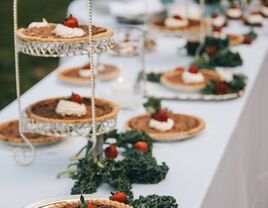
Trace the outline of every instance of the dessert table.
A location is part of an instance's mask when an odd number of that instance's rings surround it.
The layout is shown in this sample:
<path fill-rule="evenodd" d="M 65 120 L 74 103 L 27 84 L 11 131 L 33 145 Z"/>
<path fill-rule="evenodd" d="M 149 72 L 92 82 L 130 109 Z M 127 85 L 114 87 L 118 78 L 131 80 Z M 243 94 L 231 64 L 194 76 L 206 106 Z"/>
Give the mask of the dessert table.
<path fill-rule="evenodd" d="M 156 185 L 134 185 L 133 189 L 135 197 L 148 194 L 171 195 L 176 198 L 181 208 L 203 208 L 249 207 L 264 208 L 268 207 L 268 200 L 267 196 L 268 188 L 268 146 L 266 120 L 268 113 L 268 84 L 267 80 L 268 74 L 267 68 L 268 62 L 268 37 L 265 29 L 258 29 L 259 37 L 251 46 L 245 45 L 239 46 L 233 49 L 240 52 L 244 62 L 243 66 L 235 69 L 246 74 L 248 78 L 248 84 L 245 95 L 239 99 L 221 102 L 181 101 L 164 101 L 162 105 L 176 112 L 196 115 L 205 119 L 207 125 L 205 131 L 197 137 L 186 141 L 167 143 L 156 143 L 153 153 L 159 163 L 165 161 L 170 168 L 166 179 Z M 70 178 L 56 179 L 57 173 L 66 169 L 69 158 L 77 152 L 86 142 L 86 138 L 67 138 L 64 142 L 48 147 L 38 147 L 37 152 L 37 157 L 32 166 L 26 167 L 17 166 L 13 158 L 12 152 L 14 148 L 0 143 L 0 193 L 2 206 L 17 208 L 36 201 L 52 197 L 70 194 L 73 182 Z M 88 62 L 87 57 L 73 57 L 66 59 L 62 59 L 58 68 L 34 86 L 23 95 L 22 102 L 24 107 L 38 100 L 57 96 L 68 95 L 73 91 L 87 96 L 90 91 L 88 87 L 81 87 L 68 85 L 58 80 L 56 76 L 57 72 L 67 67 L 83 65 Z M 156 51 L 147 56 L 147 65 L 150 70 L 156 67 L 154 60 L 158 60 L 157 67 L 164 68 L 170 68 L 180 65 L 186 65 L 191 59 L 183 55 L 179 56 L 177 51 L 181 41 L 176 44 L 168 43 L 165 38 L 160 38 Z M 137 58 L 112 58 L 108 56 L 104 60 L 121 64 L 123 77 L 128 77 L 130 82 L 135 81 L 137 73 Z M 120 111 L 117 125 L 119 129 L 123 130 L 124 123 L 128 118 L 145 112 L 142 106 L 143 99 L 141 94 L 136 94 L 136 105 L 133 109 Z M 0 121 L 3 122 L 17 117 L 17 106 L 14 101 L 0 112 Z M 85 16 L 82 15 L 84 1 L 75 1 L 68 10 L 80 19 L 86 21 Z M 113 98 L 107 91 L 112 83 L 97 81 L 97 95 L 109 99 Z M 107 25 L 107 22 L 114 24 L 114 20 L 110 17 L 102 17 L 96 14 L 95 21 Z M 234 25 L 227 30 L 241 32 L 247 31 L 246 27 Z M 110 191 L 105 185 L 99 189 L 98 194 L 108 195 Z"/>

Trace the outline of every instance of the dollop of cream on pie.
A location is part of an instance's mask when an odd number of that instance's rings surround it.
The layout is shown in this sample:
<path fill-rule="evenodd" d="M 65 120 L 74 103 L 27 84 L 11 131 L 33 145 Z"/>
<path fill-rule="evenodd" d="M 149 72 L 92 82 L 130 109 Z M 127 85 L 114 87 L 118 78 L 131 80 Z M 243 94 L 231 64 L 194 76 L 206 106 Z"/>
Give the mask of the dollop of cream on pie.
<path fill-rule="evenodd" d="M 28 28 L 38 28 L 45 27 L 49 25 L 46 19 L 44 17 L 42 22 L 33 22 L 29 24 Z"/>
<path fill-rule="evenodd" d="M 85 35 L 85 31 L 83 29 L 79 28 L 73 28 L 65 26 L 61 24 L 57 24 L 54 30 L 53 29 L 53 33 L 60 37 L 67 38 L 77 37 L 81 37 L 81 36 Z"/>
<path fill-rule="evenodd" d="M 240 8 L 230 8 L 228 9 L 227 9 L 226 13 L 229 17 L 234 18 L 240 18 L 242 16 L 242 12 Z"/>
<path fill-rule="evenodd" d="M 183 18 L 176 18 L 176 16 L 172 17 L 170 17 L 166 18 L 164 24 L 166 25 L 164 26 L 176 28 L 185 27 L 189 24 L 189 21 L 187 19 Z"/>
<path fill-rule="evenodd" d="M 56 109 L 56 113 L 61 115 L 64 116 L 69 116 L 73 115 L 78 116 L 82 116 L 86 114 L 87 112 L 85 104 L 81 104 L 74 102 L 66 100 L 60 100 L 57 105 Z"/>
<path fill-rule="evenodd" d="M 182 81 L 187 84 L 196 84 L 201 83 L 205 81 L 205 79 L 204 75 L 200 72 L 196 73 L 192 73 L 186 70 L 186 72 L 185 70 L 182 74 Z"/>
<path fill-rule="evenodd" d="M 78 71 L 80 77 L 89 78 L 90 78 L 91 74 L 91 70 L 87 69 L 80 69 L 79 72 Z"/>
<path fill-rule="evenodd" d="M 149 127 L 160 131 L 162 132 L 167 131 L 173 128 L 174 124 L 174 121 L 170 118 L 168 118 L 167 122 L 162 122 L 154 119 L 150 119 L 149 123 Z"/>
<path fill-rule="evenodd" d="M 216 27 L 221 27 L 225 24 L 226 20 L 225 17 L 224 17 L 221 15 L 218 16 L 211 19 L 211 21 L 212 25 Z"/>
<path fill-rule="evenodd" d="M 263 20 L 263 19 L 262 15 L 258 14 L 250 14 L 247 18 L 247 22 L 250 24 L 262 24 Z"/>
<path fill-rule="evenodd" d="M 265 16 L 268 16 L 268 6 L 262 6 L 260 9 L 261 13 Z"/>
<path fill-rule="evenodd" d="M 212 34 L 212 37 L 220 39 L 226 39 L 227 37 L 227 35 L 225 33 L 221 32 L 214 31 Z"/>

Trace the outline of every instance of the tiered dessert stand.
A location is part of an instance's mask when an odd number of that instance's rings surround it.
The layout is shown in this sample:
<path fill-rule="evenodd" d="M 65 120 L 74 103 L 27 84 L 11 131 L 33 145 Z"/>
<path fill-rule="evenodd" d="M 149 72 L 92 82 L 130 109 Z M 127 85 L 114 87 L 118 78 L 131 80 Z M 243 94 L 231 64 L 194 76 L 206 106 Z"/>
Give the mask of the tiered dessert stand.
<path fill-rule="evenodd" d="M 18 148 L 14 150 L 14 158 L 17 163 L 24 166 L 32 164 L 36 156 L 36 149 L 31 143 L 25 135 L 24 132 L 29 132 L 38 133 L 43 135 L 67 137 L 68 136 L 84 136 L 88 137 L 87 154 L 91 153 L 95 156 L 100 153 L 98 150 L 103 148 L 96 148 L 102 144 L 101 139 L 101 135 L 114 129 L 116 125 L 116 116 L 112 117 L 100 122 L 96 120 L 95 97 L 95 70 L 93 58 L 93 54 L 105 52 L 112 47 L 113 43 L 112 36 L 97 39 L 93 39 L 92 22 L 92 0 L 88 0 L 89 22 L 88 21 L 89 29 L 89 41 L 80 42 L 78 41 L 69 43 L 59 42 L 48 42 L 26 41 L 18 38 L 16 33 L 18 28 L 17 4 L 18 0 L 14 0 L 13 4 L 14 32 L 15 56 L 16 89 L 19 115 L 19 131 L 21 136 L 25 142 L 31 149 L 31 157 L 29 158 L 24 157 L 23 160 L 18 158 L 18 153 L 25 153 L 26 149 Z M 92 117 L 91 122 L 85 124 L 67 123 L 69 124 L 44 122 L 37 121 L 28 117 L 26 112 L 21 109 L 21 98 L 19 64 L 19 52 L 33 56 L 46 57 L 58 57 L 82 55 L 88 55 L 91 67 L 91 95 Z M 100 140 L 96 138 L 100 136 Z"/>

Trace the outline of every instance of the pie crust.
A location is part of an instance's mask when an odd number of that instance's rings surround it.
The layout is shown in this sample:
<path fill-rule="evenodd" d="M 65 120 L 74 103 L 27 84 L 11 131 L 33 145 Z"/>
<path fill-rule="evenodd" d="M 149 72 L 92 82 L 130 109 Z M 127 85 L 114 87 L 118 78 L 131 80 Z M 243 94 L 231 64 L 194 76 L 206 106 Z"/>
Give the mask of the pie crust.
<path fill-rule="evenodd" d="M 103 200 L 97 199 L 91 200 L 92 199 L 88 200 L 87 201 L 93 204 L 95 208 L 96 205 L 96 208 L 132 208 L 134 207 L 125 204 L 110 200 Z M 61 202 L 51 205 L 50 205 L 45 208 L 76 208 L 82 202 L 78 201 L 75 201 L 71 202 Z"/>
<path fill-rule="evenodd" d="M 56 123 L 81 124 L 90 123 L 92 122 L 91 113 L 91 99 L 88 97 L 83 97 L 83 103 L 86 103 L 87 113 L 86 115 L 80 117 L 76 116 L 62 116 L 58 114 L 55 112 L 57 104 L 61 99 L 69 99 L 64 97 L 60 97 L 58 98 L 53 98 L 40 101 L 33 104 L 26 109 L 26 112 L 29 118 L 39 121 L 44 122 Z M 100 122 L 108 120 L 108 119 L 116 117 L 117 114 L 119 110 L 119 107 L 115 104 L 109 101 L 102 99 L 98 98 L 97 97 L 95 101 L 96 107 L 96 122 Z"/>
<path fill-rule="evenodd" d="M 184 27 L 177 27 L 179 28 L 165 26 L 164 23 L 164 18 L 160 19 L 152 20 L 153 21 L 149 22 L 149 26 L 150 26 L 155 29 L 162 30 L 160 31 L 173 32 L 181 32 L 196 31 L 200 30 L 200 27 L 209 28 L 210 28 L 211 24 L 207 21 L 204 20 L 204 23 L 201 27 L 201 21 L 197 19 L 188 19 L 189 23 L 190 24 Z"/>
<path fill-rule="evenodd" d="M 206 87 L 209 80 L 219 80 L 220 78 L 216 71 L 209 70 L 203 69 L 199 71 L 204 75 L 205 79 L 204 83 L 190 84 L 183 83 L 182 79 L 182 75 L 183 71 L 174 71 L 168 72 L 162 75 L 160 82 L 165 86 L 172 89 L 182 91 L 186 91 L 190 92 L 199 91 L 205 88 Z"/>
<path fill-rule="evenodd" d="M 44 37 L 32 36 L 25 34 L 25 31 L 28 29 L 26 28 L 19 28 L 16 33 L 17 37 L 21 39 L 26 41 L 43 42 L 61 42 L 65 43 L 80 42 L 85 42 L 89 40 L 88 34 L 81 37 L 64 38 L 60 37 Z M 99 27 L 106 30 L 105 32 L 101 32 L 93 35 L 93 40 L 98 40 L 106 38 L 111 37 L 113 34 L 112 30 L 107 28 L 101 27 Z M 51 26 L 56 25 L 54 24 L 50 24 Z"/>
<path fill-rule="evenodd" d="M 230 45 L 239 45 L 243 43 L 244 41 L 244 37 L 243 35 L 229 34 L 227 35 Z"/>
<path fill-rule="evenodd" d="M 170 119 L 171 117 L 174 121 L 174 127 L 170 130 L 163 132 L 153 129 L 149 127 L 149 122 L 151 118 L 151 114 L 144 114 L 146 115 L 142 115 L 135 117 L 132 118 L 126 122 L 125 126 L 127 130 L 134 130 L 143 131 L 146 133 L 155 140 L 163 141 L 174 140 L 180 140 L 193 137 L 194 136 L 201 132 L 205 127 L 205 123 L 203 119 L 194 116 L 181 114 L 170 114 Z"/>
<path fill-rule="evenodd" d="M 90 83 L 90 78 L 88 77 L 82 77 L 79 75 L 79 71 L 84 68 L 79 67 L 75 67 L 75 68 L 66 69 L 59 72 L 58 74 L 58 78 L 61 80 L 71 84 L 85 85 L 89 85 Z M 97 78 L 103 81 L 110 80 L 115 78 L 120 74 L 120 70 L 118 66 L 108 64 L 104 64 L 104 67 L 109 67 L 109 71 L 99 72 L 97 74 Z"/>
<path fill-rule="evenodd" d="M 19 132 L 19 124 L 18 120 L 12 120 L 1 124 L 0 125 L 0 140 L 12 144 L 16 145 L 14 144 L 20 145 L 25 144 L 24 140 L 20 137 Z M 62 141 L 63 141 L 63 138 L 59 137 L 45 136 L 34 133 L 24 133 L 25 135 L 33 145 L 43 145 L 55 143 Z"/>

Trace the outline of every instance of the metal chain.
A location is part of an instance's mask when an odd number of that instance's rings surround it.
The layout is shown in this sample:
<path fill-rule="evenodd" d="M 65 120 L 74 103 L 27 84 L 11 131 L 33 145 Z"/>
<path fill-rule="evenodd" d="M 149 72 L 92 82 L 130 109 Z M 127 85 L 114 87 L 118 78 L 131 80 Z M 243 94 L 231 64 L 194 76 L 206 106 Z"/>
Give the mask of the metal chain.
<path fill-rule="evenodd" d="M 15 59 L 15 65 L 16 91 L 18 107 L 19 119 L 19 132 L 21 137 L 25 142 L 31 149 L 31 157 L 27 162 L 27 159 L 25 157 L 25 151 L 27 150 L 20 148 L 16 148 L 13 153 L 14 159 L 19 165 L 26 166 L 30 165 L 34 161 L 36 156 L 36 152 L 35 148 L 24 134 L 23 135 L 22 126 L 24 125 L 23 122 L 21 107 L 21 103 L 20 94 L 21 93 L 20 86 L 20 82 L 19 63 L 19 53 L 17 45 L 17 41 L 16 32 L 18 28 L 17 15 L 17 0 L 14 0 L 13 3 L 13 7 L 14 35 L 14 39 Z M 20 151 L 24 157 L 25 161 L 19 160 L 17 157 L 17 156 Z"/>
<path fill-rule="evenodd" d="M 95 69 L 93 57 L 94 52 L 93 49 L 93 33 L 92 29 L 93 25 L 92 20 L 92 0 L 88 0 L 88 10 L 89 26 L 88 30 L 89 34 L 89 58 L 91 73 L 91 98 L 92 116 L 92 131 L 91 138 L 89 138 L 92 142 L 92 146 L 88 153 L 90 153 L 95 149 L 97 141 L 96 128 L 96 118 L 95 99 Z"/>

